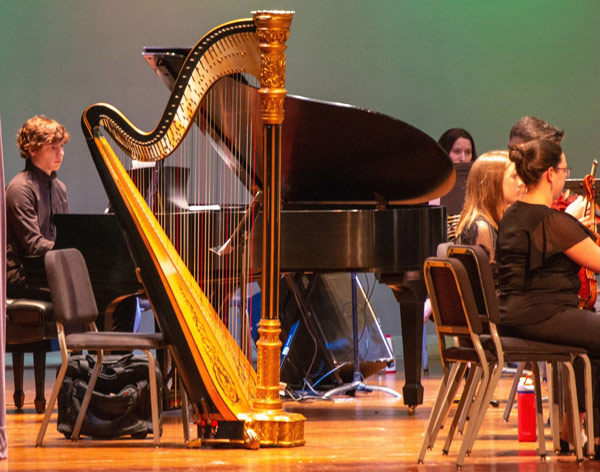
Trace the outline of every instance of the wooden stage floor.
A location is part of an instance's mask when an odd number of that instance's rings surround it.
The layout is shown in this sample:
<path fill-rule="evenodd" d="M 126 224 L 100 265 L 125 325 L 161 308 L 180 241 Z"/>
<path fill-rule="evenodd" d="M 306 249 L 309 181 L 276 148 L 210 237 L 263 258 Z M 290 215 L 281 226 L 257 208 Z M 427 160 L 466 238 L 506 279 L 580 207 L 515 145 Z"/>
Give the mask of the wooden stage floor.
<path fill-rule="evenodd" d="M 433 366 L 431 374 L 423 379 L 425 394 L 425 404 L 418 407 L 414 416 L 409 416 L 403 402 L 383 393 L 376 392 L 328 401 L 309 400 L 299 403 L 285 402 L 286 409 L 306 415 L 305 433 L 306 445 L 295 448 L 263 448 L 256 450 L 211 448 L 189 449 L 184 445 L 179 412 L 168 412 L 164 419 L 164 430 L 160 448 L 153 448 L 151 439 L 141 440 L 124 439 L 108 441 L 85 439 L 73 444 L 56 431 L 56 409 L 42 448 L 35 448 L 34 443 L 42 418 L 33 408 L 33 374 L 29 368 L 26 372 L 26 403 L 24 412 L 17 412 L 12 402 L 12 370 L 7 368 L 7 426 L 9 446 L 9 459 L 0 463 L 0 470 L 23 471 L 183 471 L 193 470 L 214 471 L 334 471 L 363 470 L 371 472 L 397 470 L 427 472 L 456 471 L 454 460 L 460 441 L 455 440 L 448 456 L 441 455 L 442 440 L 427 454 L 424 465 L 417 465 L 417 457 L 429 412 L 440 381 L 440 373 Z M 508 424 L 502 421 L 502 414 L 512 377 L 504 376 L 495 397 L 500 401 L 500 408 L 490 407 L 472 455 L 465 460 L 464 471 L 577 471 L 600 470 L 600 462 L 587 459 L 579 466 L 573 456 L 556 456 L 552 451 L 544 464 L 536 455 L 536 443 L 518 443 L 517 438 L 517 415 L 515 409 Z M 368 382 L 401 390 L 404 376 L 400 373 L 369 377 Z M 48 369 L 46 391 L 49 398 L 55 370 Z M 547 448 L 552 447 L 547 428 Z"/>

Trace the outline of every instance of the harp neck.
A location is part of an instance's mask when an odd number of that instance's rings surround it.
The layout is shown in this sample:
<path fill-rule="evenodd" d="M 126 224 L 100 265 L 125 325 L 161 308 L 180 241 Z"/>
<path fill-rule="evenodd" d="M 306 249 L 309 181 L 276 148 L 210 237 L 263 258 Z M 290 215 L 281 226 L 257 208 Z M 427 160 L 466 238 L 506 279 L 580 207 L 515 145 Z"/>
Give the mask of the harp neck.
<path fill-rule="evenodd" d="M 82 122 L 84 132 L 89 139 L 98 134 L 100 127 L 104 128 L 124 152 L 133 159 L 148 162 L 162 160 L 176 150 L 189 130 L 197 113 L 202 100 L 211 86 L 221 79 L 232 74 L 245 73 L 260 77 L 260 53 L 255 23 L 251 20 L 241 20 L 226 24 L 210 32 L 192 48 L 180 72 L 161 119 L 152 132 L 145 132 L 138 129 L 121 113 L 114 107 L 104 104 L 93 105 L 84 112 Z"/>

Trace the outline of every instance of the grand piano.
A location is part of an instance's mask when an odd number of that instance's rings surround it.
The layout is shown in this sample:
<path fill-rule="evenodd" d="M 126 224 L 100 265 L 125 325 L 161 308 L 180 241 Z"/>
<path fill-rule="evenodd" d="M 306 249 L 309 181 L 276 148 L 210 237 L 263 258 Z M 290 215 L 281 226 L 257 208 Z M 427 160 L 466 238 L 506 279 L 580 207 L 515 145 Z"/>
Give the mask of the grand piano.
<path fill-rule="evenodd" d="M 343 104 L 320 101 L 289 95 L 285 99 L 285 117 L 282 134 L 281 178 L 282 182 L 281 243 L 280 269 L 282 273 L 347 272 L 373 272 L 378 280 L 391 288 L 400 307 L 405 379 L 403 398 L 411 413 L 424 401 L 421 380 L 423 306 L 426 296 L 422 268 L 425 258 L 436 254 L 437 245 L 447 240 L 446 212 L 444 207 L 425 204 L 434 193 L 438 196 L 451 191 L 456 177 L 451 160 L 433 139 L 411 125 L 385 115 Z M 142 55 L 169 89 L 173 87 L 191 48 L 145 47 Z M 254 246 L 258 252 L 261 246 L 259 238 Z"/>
<path fill-rule="evenodd" d="M 455 175 L 451 160 L 430 136 L 407 124 L 388 116 L 355 107 L 287 95 L 285 102 L 285 121 L 283 126 L 281 166 L 282 196 L 280 269 L 282 273 L 370 272 L 392 289 L 400 307 L 403 342 L 405 382 L 403 390 L 404 402 L 412 412 L 423 400 L 423 389 L 420 383 L 423 303 L 426 295 L 422 274 L 423 259 L 435 254 L 437 245 L 446 240 L 446 215 L 444 207 L 427 205 L 429 198 L 447 193 L 454 186 Z M 169 88 L 173 86 L 190 48 L 145 48 L 143 56 Z M 84 229 L 83 234 L 65 237 L 68 246 L 89 246 L 89 232 Z M 58 232 L 63 234 L 74 229 L 65 215 Z M 123 264 L 132 283 L 126 292 L 137 285 L 131 265 Z M 112 251 L 101 247 L 95 237 L 93 245 L 98 253 L 105 255 Z M 261 250 L 260 233 L 253 242 L 256 253 Z M 109 219 L 99 215 L 90 216 L 90 220 Z M 116 244 L 105 238 L 104 242 L 110 249 Z M 105 272 L 99 277 L 118 280 Z M 90 271 L 100 273 L 92 262 Z M 107 265 L 96 257 L 102 267 Z"/>

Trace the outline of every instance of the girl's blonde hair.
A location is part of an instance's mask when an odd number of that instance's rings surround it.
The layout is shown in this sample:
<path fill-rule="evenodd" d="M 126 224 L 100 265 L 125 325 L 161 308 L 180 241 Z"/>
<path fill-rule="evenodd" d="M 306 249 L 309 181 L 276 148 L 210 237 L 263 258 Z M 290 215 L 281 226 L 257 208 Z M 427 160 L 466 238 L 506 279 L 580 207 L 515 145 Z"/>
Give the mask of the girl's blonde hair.
<path fill-rule="evenodd" d="M 460 217 L 456 234 L 460 234 L 474 222 L 477 217 L 483 216 L 497 229 L 500 220 L 505 210 L 503 187 L 503 181 L 506 170 L 514 164 L 509 160 L 508 151 L 495 150 L 483 154 L 473 163 L 467 179 L 465 201 Z"/>

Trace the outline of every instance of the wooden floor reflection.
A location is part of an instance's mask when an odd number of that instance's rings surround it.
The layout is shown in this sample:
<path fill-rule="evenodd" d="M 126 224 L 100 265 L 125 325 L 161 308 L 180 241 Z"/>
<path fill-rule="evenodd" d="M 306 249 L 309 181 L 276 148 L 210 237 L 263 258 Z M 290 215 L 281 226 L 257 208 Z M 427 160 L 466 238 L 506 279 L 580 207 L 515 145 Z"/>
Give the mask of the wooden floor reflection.
<path fill-rule="evenodd" d="M 459 443 L 455 441 L 448 457 L 441 454 L 441 439 L 428 453 L 424 465 L 417 465 L 417 457 L 432 402 L 440 380 L 439 368 L 433 368 L 432 374 L 424 378 L 425 401 L 411 417 L 402 401 L 378 392 L 326 401 L 285 402 L 286 410 L 302 413 L 306 417 L 305 434 L 306 446 L 294 448 L 262 448 L 256 451 L 237 449 L 187 449 L 183 442 L 182 426 L 178 412 L 167 412 L 164 421 L 164 432 L 159 449 L 153 448 L 151 439 L 141 440 L 124 439 L 109 441 L 84 439 L 75 444 L 67 440 L 56 430 L 56 412 L 49 427 L 43 447 L 35 448 L 34 443 L 42 418 L 33 408 L 33 373 L 28 369 L 26 373 L 26 403 L 24 412 L 17 412 L 12 403 L 12 371 L 7 368 L 7 425 L 9 445 L 9 460 L 0 462 L 0 470 L 29 471 L 183 471 L 192 470 L 215 471 L 345 471 L 349 470 L 438 472 L 456 470 L 454 462 Z M 508 424 L 501 419 L 512 377 L 504 376 L 495 397 L 501 403 L 499 408 L 490 408 L 473 452 L 465 461 L 463 471 L 577 471 L 600 470 L 600 462 L 587 460 L 578 466 L 573 456 L 556 456 L 552 452 L 543 464 L 536 455 L 536 443 L 518 443 L 517 438 L 517 416 L 515 410 Z M 368 383 L 384 385 L 401 391 L 404 376 L 400 373 L 369 377 Z M 47 398 L 51 391 L 54 372 L 48 369 Z M 547 431 L 547 447 L 551 449 L 551 442 Z"/>

